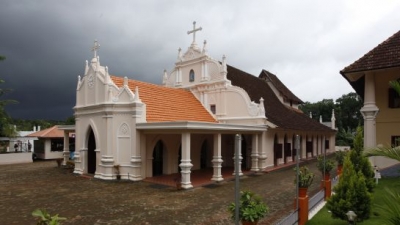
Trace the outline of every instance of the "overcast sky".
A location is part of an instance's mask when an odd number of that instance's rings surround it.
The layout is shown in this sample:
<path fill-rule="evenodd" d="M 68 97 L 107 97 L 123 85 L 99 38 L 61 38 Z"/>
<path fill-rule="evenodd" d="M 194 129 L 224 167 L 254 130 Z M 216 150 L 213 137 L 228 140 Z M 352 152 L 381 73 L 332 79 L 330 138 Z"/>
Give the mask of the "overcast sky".
<path fill-rule="evenodd" d="M 325 99 L 335 99 L 352 91 L 351 87 L 338 72 L 359 58 L 400 29 L 400 1 L 381 0 L 373 1 L 364 0 L 308 1 L 271 0 L 249 1 L 184 1 L 164 0 L 123 1 L 75 0 L 64 1 L 48 0 L 0 0 L 0 54 L 8 58 L 0 64 L 0 78 L 6 81 L 0 88 L 12 87 L 15 91 L 6 97 L 18 100 L 19 104 L 6 107 L 8 114 L 13 118 L 36 119 L 64 119 L 72 115 L 75 102 L 77 75 L 83 75 L 85 62 L 93 57 L 91 50 L 95 38 L 101 46 L 98 52 L 101 64 L 109 67 L 110 74 L 160 84 L 164 69 L 172 70 L 177 57 L 177 48 L 188 49 L 193 37 L 186 34 L 192 28 L 192 22 L 197 20 L 197 25 L 204 29 L 196 34 L 197 43 L 201 46 L 203 41 L 207 40 L 209 55 L 218 60 L 225 54 L 230 65 L 257 76 L 264 69 L 276 74 L 288 88 L 303 101 L 315 102 Z"/>

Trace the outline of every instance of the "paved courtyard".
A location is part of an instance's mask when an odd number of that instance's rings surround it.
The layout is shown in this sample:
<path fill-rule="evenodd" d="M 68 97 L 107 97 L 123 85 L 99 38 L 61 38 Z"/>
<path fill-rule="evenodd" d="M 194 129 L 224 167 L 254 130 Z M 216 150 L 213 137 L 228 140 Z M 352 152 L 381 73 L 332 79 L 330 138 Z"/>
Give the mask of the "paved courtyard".
<path fill-rule="evenodd" d="M 62 224 L 91 225 L 146 224 L 150 225 L 165 224 L 169 225 L 178 224 L 198 225 L 215 224 L 233 224 L 226 207 L 234 200 L 234 181 L 227 181 L 189 190 L 179 191 L 171 187 L 145 182 L 111 181 L 105 181 L 87 178 L 70 173 L 67 169 L 58 168 L 55 161 L 39 161 L 31 164 L 5 165 L 0 165 L 0 224 L 35 224 L 31 212 L 38 208 L 46 209 L 52 214 L 58 214 L 68 219 Z M 270 214 L 258 224 L 272 224 L 281 218 L 287 215 L 292 208 L 295 194 L 294 175 L 292 167 L 258 175 L 252 175 L 242 178 L 240 182 L 241 189 L 251 190 L 261 195 L 267 203 L 270 209 Z M 315 193 L 319 188 L 319 181 L 321 177 L 315 166 L 315 161 L 306 162 L 310 169 L 317 174 L 309 193 Z"/>

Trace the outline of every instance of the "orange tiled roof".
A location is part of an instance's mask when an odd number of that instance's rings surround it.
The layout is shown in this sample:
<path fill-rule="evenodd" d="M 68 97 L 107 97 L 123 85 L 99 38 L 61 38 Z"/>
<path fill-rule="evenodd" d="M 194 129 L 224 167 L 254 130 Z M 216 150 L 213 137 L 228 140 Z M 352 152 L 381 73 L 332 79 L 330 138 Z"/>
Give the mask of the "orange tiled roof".
<path fill-rule="evenodd" d="M 57 125 L 54 126 L 40 131 L 38 131 L 29 135 L 26 136 L 31 137 L 49 138 L 63 138 L 64 136 L 64 132 L 63 130 L 59 130 Z M 73 133 L 70 133 L 70 137 L 72 134 Z"/>
<path fill-rule="evenodd" d="M 191 92 L 183 89 L 171 88 L 134 80 L 129 80 L 128 83 L 130 89 L 134 92 L 137 85 L 139 89 L 139 95 L 142 102 L 146 104 L 146 118 L 147 122 L 161 122 L 184 121 L 212 122 L 215 123 L 216 121 L 213 117 L 203 106 Z M 115 84 L 120 88 L 123 84 L 123 77 L 110 76 Z"/>

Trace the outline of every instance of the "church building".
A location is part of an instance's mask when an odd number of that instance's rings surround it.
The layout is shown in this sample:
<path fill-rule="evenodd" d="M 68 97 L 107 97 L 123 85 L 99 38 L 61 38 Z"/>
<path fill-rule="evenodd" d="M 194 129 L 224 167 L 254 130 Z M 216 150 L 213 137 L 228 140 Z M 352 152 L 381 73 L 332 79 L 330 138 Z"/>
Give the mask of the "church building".
<path fill-rule="evenodd" d="M 335 150 L 335 138 L 334 119 L 331 128 L 324 125 L 304 114 L 297 107 L 302 103 L 275 75 L 265 70 L 257 77 L 228 65 L 225 55 L 220 61 L 209 56 L 206 40 L 201 47 L 196 44 L 195 34 L 202 28 L 196 28 L 193 22 L 193 29 L 187 33 L 193 35 L 193 41 L 186 51 L 179 49 L 173 70 L 162 74 L 162 85 L 153 84 L 117 76 L 110 75 L 108 67 L 101 65 L 97 50 L 99 46 L 96 41 L 93 48 L 94 56 L 85 66 L 84 76 L 78 78 L 76 93 L 75 118 L 75 174 L 93 174 L 96 179 L 115 180 L 117 170 L 122 179 L 137 181 L 156 176 L 180 173 L 182 188 L 192 188 L 191 171 L 208 169 L 213 171 L 209 179 L 216 182 L 223 181 L 222 170 L 231 168 L 233 173 L 234 159 L 234 141 L 236 133 L 241 136 L 241 167 L 243 171 L 261 172 L 267 168 L 293 162 L 295 157 L 294 142 L 296 134 L 300 136 L 300 157 L 304 159 Z M 64 144 L 64 158 L 68 155 L 68 140 Z"/>

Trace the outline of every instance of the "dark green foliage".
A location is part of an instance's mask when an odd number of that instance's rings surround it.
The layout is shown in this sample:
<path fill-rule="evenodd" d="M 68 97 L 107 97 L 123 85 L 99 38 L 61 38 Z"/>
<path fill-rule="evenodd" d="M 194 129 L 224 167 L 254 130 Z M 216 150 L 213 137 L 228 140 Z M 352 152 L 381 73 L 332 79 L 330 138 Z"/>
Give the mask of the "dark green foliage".
<path fill-rule="evenodd" d="M 299 187 L 302 188 L 308 188 L 312 183 L 315 176 L 306 166 L 303 166 L 299 168 Z M 296 185 L 297 177 L 297 173 L 296 173 L 294 181 Z M 297 171 L 297 169 L 295 166 L 294 170 Z"/>
<path fill-rule="evenodd" d="M 250 191 L 243 191 L 242 190 L 240 199 L 239 216 L 239 220 L 246 221 L 250 221 L 252 222 L 257 221 L 265 217 L 268 212 L 268 208 L 266 204 L 262 201 L 261 197 L 257 195 Z M 229 212 L 231 212 L 232 216 L 232 219 L 235 219 L 235 203 L 231 203 L 228 208 Z"/>
<path fill-rule="evenodd" d="M 352 151 L 350 151 L 350 158 L 355 170 L 355 171 L 359 172 L 358 171 L 362 172 L 365 178 L 365 182 L 367 186 L 369 192 L 373 192 L 373 190 L 375 186 L 374 176 L 374 172 L 370 162 L 368 158 L 364 155 L 363 150 L 363 130 L 360 126 L 359 128 L 358 126 L 356 136 L 354 142 L 354 147 Z"/>
<path fill-rule="evenodd" d="M 11 104 L 16 103 L 16 101 L 8 99 L 3 99 L 2 97 L 6 94 L 12 91 L 11 89 L 6 89 L 0 88 L 0 136 L 12 137 L 16 135 L 16 132 L 10 123 L 10 118 L 5 111 L 4 108 L 7 104 Z M 0 55 L 0 61 L 5 60 L 5 57 Z M 0 84 L 4 83 L 4 80 L 0 79 Z"/>
<path fill-rule="evenodd" d="M 347 220 L 347 216 L 346 213 L 351 210 L 357 214 L 357 220 L 362 221 L 369 218 L 371 210 L 371 195 L 368 191 L 363 174 L 360 172 L 356 172 L 350 160 L 350 156 L 348 154 L 345 158 L 343 168 L 343 172 L 337 185 L 334 189 L 335 194 L 327 201 L 327 207 L 332 213 L 332 218 L 338 218 L 343 220 Z"/>
<path fill-rule="evenodd" d="M 335 159 L 338 165 L 343 165 L 345 157 L 346 157 L 347 151 L 336 151 L 335 154 Z"/>
<path fill-rule="evenodd" d="M 306 102 L 298 107 L 308 116 L 311 112 L 313 119 L 318 120 L 321 115 L 324 122 L 325 121 L 331 121 L 332 109 L 335 109 L 336 126 L 340 132 L 337 133 L 336 140 L 337 145 L 344 146 L 348 146 L 352 147 L 354 135 L 352 134 L 355 132 L 358 125 L 363 123 L 363 119 L 360 110 L 363 105 L 363 102 L 357 94 L 353 92 L 343 95 L 334 102 L 332 99 L 324 99 L 321 101 L 314 103 Z"/>
<path fill-rule="evenodd" d="M 392 225 L 396 225 L 400 224 L 400 194 L 397 190 L 385 188 L 385 194 L 382 198 L 383 202 L 384 203 L 380 205 L 376 205 L 377 210 L 378 212 L 382 217 L 385 222 L 385 224 Z"/>
<path fill-rule="evenodd" d="M 324 158 L 322 155 L 319 155 L 317 158 L 317 167 L 319 171 L 323 174 L 326 173 L 330 173 L 335 166 L 335 164 L 333 160 Z"/>

